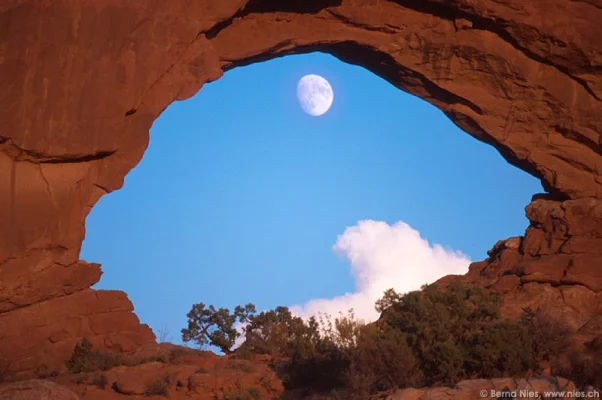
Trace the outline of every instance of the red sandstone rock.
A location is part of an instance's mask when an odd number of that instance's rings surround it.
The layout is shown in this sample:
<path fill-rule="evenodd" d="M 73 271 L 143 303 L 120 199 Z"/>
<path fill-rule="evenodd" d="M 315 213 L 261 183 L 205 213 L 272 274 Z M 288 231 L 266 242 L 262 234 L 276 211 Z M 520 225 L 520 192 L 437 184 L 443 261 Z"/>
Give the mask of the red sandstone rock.
<path fill-rule="evenodd" d="M 45 380 L 28 380 L 30 381 L 25 381 L 0 385 L 0 400 L 79 400 L 78 396 L 67 388 Z"/>
<path fill-rule="evenodd" d="M 269 359 L 239 360 L 173 345 L 160 346 L 146 345 L 143 349 L 147 355 L 162 355 L 167 351 L 166 363 L 160 362 L 150 362 L 137 365 L 116 367 L 104 372 L 99 371 L 89 374 L 67 375 L 49 379 L 67 387 L 80 396 L 82 400 L 111 400 L 141 398 L 156 398 L 146 396 L 152 387 L 165 389 L 170 399 L 190 399 L 209 400 L 217 398 L 225 398 L 224 394 L 230 394 L 230 398 L 245 398 L 245 391 L 252 388 L 264 399 L 276 398 L 284 392 L 284 387 L 276 373 L 270 366 Z M 238 397 L 233 394 L 240 390 Z"/>
<path fill-rule="evenodd" d="M 565 242 L 563 244 L 560 250 L 562 253 L 575 254 L 579 254 L 583 253 L 590 254 L 602 254 L 602 238 L 593 237 L 585 236 L 572 236 Z"/>
<path fill-rule="evenodd" d="M 594 292 L 584 286 L 578 285 L 558 286 L 563 302 L 567 305 L 577 310 L 585 316 L 590 316 L 602 313 L 602 292 Z"/>
<path fill-rule="evenodd" d="M 287 54 L 315 50 L 330 52 L 344 61 L 363 65 L 396 86 L 433 103 L 469 134 L 496 147 L 509 162 L 542 179 L 545 188 L 555 195 L 546 199 L 535 199 L 526 211 L 532 223 L 518 249 L 516 239 L 495 250 L 490 259 L 474 265 L 464 279 L 506 292 L 506 311 L 509 316 L 525 305 L 539 306 L 547 302 L 564 303 L 560 286 L 584 285 L 596 293 L 600 290 L 599 258 L 602 233 L 602 113 L 602 9 L 592 1 L 409 1 L 349 0 L 313 2 L 223 0 L 171 1 L 150 7 L 147 2 L 131 0 L 80 3 L 7 0 L 0 3 L 0 179 L 0 356 L 15 357 L 17 371 L 30 371 L 40 363 L 60 364 L 80 335 L 93 335 L 98 343 L 127 351 L 153 339 L 147 327 L 139 325 L 126 298 L 120 297 L 114 310 L 97 300 L 87 288 L 99 279 L 98 266 L 78 260 L 86 215 L 102 195 L 121 187 L 125 174 L 138 163 L 148 143 L 148 131 L 153 121 L 173 100 L 189 98 L 207 82 L 218 79 L 225 70 Z M 557 254 L 579 255 L 559 282 L 558 274 L 565 259 Z M 520 263 L 532 267 L 531 275 L 515 288 L 516 278 Z M 538 265 L 528 260 L 549 257 Z"/>
<path fill-rule="evenodd" d="M 499 278 L 496 282 L 491 285 L 491 290 L 500 293 L 505 293 L 517 288 L 521 285 L 521 280 L 518 276 L 514 275 L 506 275 Z"/>
<path fill-rule="evenodd" d="M 148 386 L 157 380 L 161 381 L 165 379 L 165 376 L 169 377 L 169 375 L 162 376 L 162 370 L 166 369 L 163 364 L 157 362 L 153 363 L 144 364 L 134 367 L 118 367 L 113 369 L 110 373 L 113 379 L 109 378 L 113 383 L 111 386 L 118 393 L 129 395 L 144 395 Z"/>
<path fill-rule="evenodd" d="M 81 261 L 68 265 L 62 265 L 53 261 L 43 253 L 39 253 L 29 258 L 25 268 L 21 259 L 9 259 L 1 266 L 3 279 L 1 283 L 2 289 L 0 293 L 0 312 L 5 312 L 56 297 L 68 295 L 88 288 L 100 279 L 101 272 L 99 264 L 91 264 Z"/>
<path fill-rule="evenodd" d="M 507 318 L 519 319 L 523 308 L 528 307 L 544 315 L 549 319 L 568 325 L 575 335 L 575 343 L 589 342 L 602 333 L 602 326 L 598 322 L 602 316 L 602 258 L 597 244 L 600 238 L 598 229 L 602 224 L 600 209 L 602 201 L 594 199 L 571 200 L 563 202 L 536 198 L 526 209 L 531 224 L 522 240 L 515 238 L 499 242 L 490 250 L 488 259 L 471 265 L 468 274 L 462 277 L 445 277 L 438 282 L 444 286 L 454 279 L 459 279 L 466 283 L 478 285 L 503 294 L 502 313 Z"/>
<path fill-rule="evenodd" d="M 602 255 L 597 255 L 581 254 L 574 257 L 565 274 L 561 281 L 564 283 L 575 284 L 580 284 L 587 287 L 593 291 L 598 292 L 602 292 Z"/>
<path fill-rule="evenodd" d="M 521 280 L 526 283 L 530 282 L 551 283 L 555 284 L 562 280 L 572 260 L 571 256 L 561 255 L 557 255 L 553 256 L 545 256 L 535 259 L 531 259 L 518 263 L 518 269 L 522 276 Z"/>
<path fill-rule="evenodd" d="M 65 362 L 70 356 L 78 340 L 86 336 L 97 348 L 125 352 L 132 352 L 142 345 L 154 340 L 154 335 L 148 326 L 141 325 L 137 317 L 132 313 L 133 307 L 123 292 L 113 291 L 97 291 L 88 289 L 68 296 L 64 296 L 14 310 L 0 315 L 0 359 L 12 360 L 10 367 L 13 373 L 11 378 L 33 376 L 35 369 L 43 365 L 48 371 L 63 371 Z"/>

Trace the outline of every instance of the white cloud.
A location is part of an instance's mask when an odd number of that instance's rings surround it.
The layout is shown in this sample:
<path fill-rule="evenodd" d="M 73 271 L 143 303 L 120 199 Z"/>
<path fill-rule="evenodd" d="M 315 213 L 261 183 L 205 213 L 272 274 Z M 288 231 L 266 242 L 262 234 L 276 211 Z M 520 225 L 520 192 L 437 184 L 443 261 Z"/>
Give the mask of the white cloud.
<path fill-rule="evenodd" d="M 391 225 L 381 221 L 364 220 L 358 222 L 356 226 L 349 227 L 338 238 L 333 248 L 336 253 L 349 260 L 355 283 L 355 292 L 328 299 L 313 299 L 301 306 L 294 306 L 289 309 L 296 315 L 307 318 L 320 312 L 334 316 L 353 308 L 356 318 L 369 322 L 376 320 L 379 316 L 374 307 L 375 301 L 380 298 L 385 290 L 391 287 L 401 293 L 418 289 L 424 284 L 431 283 L 446 275 L 467 273 L 470 261 L 467 256 L 458 251 L 447 250 L 438 244 L 432 245 L 420 236 L 419 232 L 401 221 Z"/>
<path fill-rule="evenodd" d="M 242 323 L 238 320 L 234 325 L 234 327 L 239 334 L 240 336 L 237 337 L 233 346 L 232 345 L 232 350 L 234 350 L 241 346 L 244 343 L 245 339 L 245 333 L 246 327 L 249 323 Z"/>

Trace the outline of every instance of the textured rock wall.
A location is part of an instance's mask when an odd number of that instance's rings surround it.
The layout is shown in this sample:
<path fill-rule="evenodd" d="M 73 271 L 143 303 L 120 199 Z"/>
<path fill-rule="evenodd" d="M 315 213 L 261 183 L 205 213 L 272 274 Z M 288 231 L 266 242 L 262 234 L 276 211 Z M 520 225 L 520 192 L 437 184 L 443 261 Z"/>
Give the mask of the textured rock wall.
<path fill-rule="evenodd" d="M 525 306 L 572 331 L 575 344 L 597 340 L 602 341 L 602 199 L 587 198 L 562 202 L 536 198 L 526 209 L 531 223 L 524 237 L 517 237 L 498 242 L 489 253 L 489 259 L 471 264 L 469 273 L 459 278 L 463 281 L 476 284 L 503 294 L 502 314 L 509 318 L 519 318 Z M 457 277 L 449 276 L 439 282 L 444 284 Z"/>
<path fill-rule="evenodd" d="M 78 260 L 86 215 L 102 195 L 122 187 L 124 176 L 138 163 L 147 145 L 150 125 L 171 102 L 191 97 L 206 82 L 217 79 L 228 69 L 292 53 L 326 51 L 350 63 L 362 65 L 400 88 L 433 103 L 470 135 L 494 146 L 512 164 L 540 178 L 556 199 L 553 203 L 536 202 L 529 208 L 533 223 L 525 236 L 521 261 L 544 260 L 564 272 L 562 263 L 571 257 L 571 271 L 560 283 L 571 286 L 599 273 L 599 259 L 583 249 L 599 242 L 599 219 L 592 223 L 588 215 L 571 223 L 568 234 L 551 214 L 573 215 L 571 205 L 602 199 L 601 113 L 602 105 L 602 3 L 598 0 L 450 0 L 219 0 L 177 0 L 161 2 L 134 0 L 73 1 L 69 0 L 6 0 L 0 3 L 0 252 L 0 358 L 10 359 L 14 371 L 30 371 L 37 362 L 61 366 L 66 348 L 83 335 L 93 335 L 110 348 L 115 343 L 143 344 L 153 339 L 149 328 L 138 324 L 128 298 L 118 292 L 100 293 L 87 289 L 100 278 L 99 266 Z M 93 327 L 100 315 L 112 321 L 102 330 Z M 558 283 L 532 282 L 542 288 L 547 285 L 559 291 Z M 109 304 L 91 300 L 94 296 L 111 298 Z M 599 286 L 576 285 L 595 293 Z"/>

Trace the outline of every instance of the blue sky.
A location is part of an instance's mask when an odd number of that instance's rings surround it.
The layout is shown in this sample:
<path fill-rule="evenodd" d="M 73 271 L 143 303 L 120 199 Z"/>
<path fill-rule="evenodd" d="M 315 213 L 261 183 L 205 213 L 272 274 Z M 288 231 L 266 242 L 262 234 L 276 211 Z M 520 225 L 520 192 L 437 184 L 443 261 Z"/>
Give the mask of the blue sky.
<path fill-rule="evenodd" d="M 372 281 L 389 281 L 388 272 L 405 270 L 399 281 L 416 283 L 466 264 L 466 259 L 481 260 L 497 240 L 522 234 L 528 224 L 523 211 L 532 194 L 542 191 L 539 181 L 505 162 L 495 149 L 474 139 L 455 126 L 442 112 L 420 99 L 403 92 L 363 68 L 345 64 L 328 55 L 317 53 L 282 58 L 229 71 L 218 81 L 206 85 L 194 98 L 172 104 L 152 126 L 150 145 L 141 163 L 127 175 L 123 188 L 102 198 L 88 217 L 81 259 L 102 263 L 104 274 L 96 288 L 126 290 L 141 320 L 156 330 L 166 327 L 177 342 L 192 303 L 201 302 L 227 307 L 252 302 L 260 309 L 303 304 L 312 299 L 328 299 L 358 291 L 358 276 L 369 270 L 380 275 Z M 310 72 L 328 78 L 336 95 L 330 111 L 319 118 L 304 114 L 295 97 L 297 81 Z M 432 245 L 439 242 L 447 252 L 443 254 Z M 415 230 L 429 243 L 416 239 Z M 429 276 L 420 273 L 435 268 Z M 450 251 L 459 250 L 465 257 Z"/>

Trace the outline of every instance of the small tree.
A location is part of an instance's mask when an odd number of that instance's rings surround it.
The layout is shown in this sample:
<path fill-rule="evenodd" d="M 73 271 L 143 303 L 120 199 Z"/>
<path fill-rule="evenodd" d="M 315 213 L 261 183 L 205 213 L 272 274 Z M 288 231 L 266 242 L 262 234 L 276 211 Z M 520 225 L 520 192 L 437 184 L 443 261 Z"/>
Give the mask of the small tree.
<path fill-rule="evenodd" d="M 284 356 L 290 356 L 293 348 L 298 341 L 309 337 L 313 334 L 317 334 L 311 326 L 306 325 L 301 318 L 293 316 L 289 309 L 283 306 L 279 306 L 275 310 L 265 311 L 257 315 L 253 315 L 249 317 L 249 322 L 245 329 L 245 341 L 242 347 L 250 350 L 256 353 L 261 353 Z"/>
<path fill-rule="evenodd" d="M 527 327 L 533 339 L 535 353 L 539 360 L 554 362 L 558 356 L 571 346 L 571 330 L 564 324 L 534 312 L 530 307 L 523 308 L 523 313 L 521 317 L 521 324 Z"/>
<path fill-rule="evenodd" d="M 500 320 L 500 299 L 498 295 L 454 281 L 445 290 L 435 285 L 424 285 L 421 290 L 400 295 L 391 289 L 385 292 L 383 297 L 376 304 L 377 309 L 383 312 L 378 324 L 384 332 L 394 330 L 402 333 L 419 366 L 425 385 L 453 384 L 460 380 L 475 376 L 486 378 L 501 377 L 504 373 L 515 374 L 521 373 L 535 366 L 535 355 L 532 350 L 533 344 L 528 329 L 517 322 L 505 321 Z"/>
<path fill-rule="evenodd" d="M 356 345 L 350 349 L 352 359 L 346 377 L 346 385 L 357 398 L 367 398 L 370 393 L 421 384 L 422 378 L 418 363 L 411 349 L 407 344 L 405 334 L 401 331 L 390 329 L 381 331 L 374 325 L 363 325 L 356 335 Z"/>
<path fill-rule="evenodd" d="M 91 342 L 86 338 L 81 339 L 83 340 L 77 342 L 69 360 L 66 361 L 66 366 L 71 373 L 76 373 L 93 371 L 99 368 L 99 358 L 100 360 L 99 352 L 94 350 Z"/>
<path fill-rule="evenodd" d="M 255 306 L 250 303 L 243 307 L 237 306 L 232 315 L 228 308 L 222 308 L 216 309 L 212 304 L 207 309 L 204 303 L 193 304 L 191 311 L 187 314 L 188 320 L 188 328 L 182 329 L 182 339 L 186 342 L 193 341 L 201 348 L 212 345 L 217 347 L 226 354 L 232 353 L 231 349 L 240 334 L 235 327 L 236 322 L 246 323 L 255 312 Z"/>
<path fill-rule="evenodd" d="M 375 302 L 375 308 L 377 312 L 382 313 L 382 312 L 400 302 L 403 296 L 397 292 L 392 288 L 385 291 L 382 297 Z"/>

